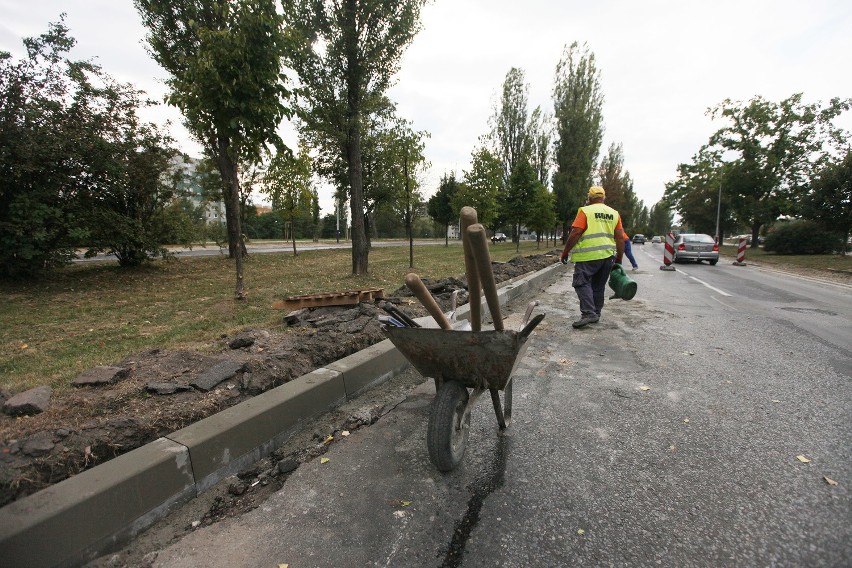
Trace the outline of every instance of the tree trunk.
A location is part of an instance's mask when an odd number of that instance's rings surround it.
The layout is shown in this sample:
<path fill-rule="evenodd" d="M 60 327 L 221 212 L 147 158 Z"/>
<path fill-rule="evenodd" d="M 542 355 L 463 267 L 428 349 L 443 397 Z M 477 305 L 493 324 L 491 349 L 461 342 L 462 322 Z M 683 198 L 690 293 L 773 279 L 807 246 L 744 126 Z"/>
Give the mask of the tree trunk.
<path fill-rule="evenodd" d="M 406 223 L 408 232 L 409 242 L 409 251 L 410 263 L 409 267 L 414 269 L 413 252 L 413 229 L 412 224 L 410 221 Z"/>
<path fill-rule="evenodd" d="M 449 224 L 446 224 L 445 227 L 445 247 L 448 247 L 448 230 Z"/>
<path fill-rule="evenodd" d="M 230 257 L 235 259 L 236 275 L 235 300 L 245 300 L 243 268 L 243 257 L 245 250 L 245 244 L 242 239 L 240 219 L 240 198 L 238 173 L 236 161 L 230 154 L 230 140 L 224 137 L 217 137 L 217 144 L 218 152 L 217 161 L 220 174 L 225 181 L 224 188 L 226 194 L 224 198 L 226 213 L 226 222 Z"/>
<path fill-rule="evenodd" d="M 372 242 L 373 238 L 377 235 L 375 228 L 375 224 L 374 219 L 370 211 L 365 211 L 364 218 L 364 232 L 367 251 L 371 250 L 372 246 Z"/>
<path fill-rule="evenodd" d="M 758 234 L 761 226 L 762 226 L 762 222 L 753 222 L 751 227 L 752 231 L 752 235 L 751 246 L 750 248 L 758 248 L 759 244 L 759 238 Z"/>
<path fill-rule="evenodd" d="M 345 0 L 344 11 L 344 40 L 346 56 L 346 81 L 348 114 L 346 147 L 350 193 L 352 256 L 352 275 L 366 275 L 368 271 L 368 258 L 369 250 L 365 233 L 363 184 L 360 139 L 361 102 L 362 96 L 360 83 L 365 72 L 359 60 L 356 16 L 357 12 L 357 0 Z"/>

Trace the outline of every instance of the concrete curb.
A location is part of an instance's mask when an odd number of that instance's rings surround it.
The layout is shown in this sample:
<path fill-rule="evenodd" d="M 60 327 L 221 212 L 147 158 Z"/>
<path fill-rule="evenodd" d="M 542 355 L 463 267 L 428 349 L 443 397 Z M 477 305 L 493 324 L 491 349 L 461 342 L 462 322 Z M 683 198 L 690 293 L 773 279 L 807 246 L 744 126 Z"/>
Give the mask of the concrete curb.
<path fill-rule="evenodd" d="M 405 370 L 409 365 L 407 359 L 386 340 L 241 403 L 0 509 L 0 557 L 4 566 L 33 568 L 59 566 L 77 566 L 129 541 L 154 523 L 224 478 L 269 455 L 300 429 L 305 422 L 332 409 Z M 556 263 L 546 269 L 505 282 L 498 291 L 501 307 L 534 288 L 543 286 L 559 274 L 560 264 Z M 465 305 L 457 310 L 456 318 L 467 319 L 470 309 Z"/>

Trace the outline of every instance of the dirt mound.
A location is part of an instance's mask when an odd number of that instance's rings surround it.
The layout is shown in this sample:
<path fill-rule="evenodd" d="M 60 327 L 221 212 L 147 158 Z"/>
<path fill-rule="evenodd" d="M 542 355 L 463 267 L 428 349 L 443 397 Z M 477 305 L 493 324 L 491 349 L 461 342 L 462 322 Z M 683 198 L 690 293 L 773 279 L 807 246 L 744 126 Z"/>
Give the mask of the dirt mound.
<path fill-rule="evenodd" d="M 353 307 L 329 307 L 300 310 L 285 316 L 281 325 L 272 329 L 246 329 L 233 336 L 223 336 L 211 342 L 206 352 L 152 350 L 131 355 L 111 366 L 129 371 L 124 378 L 114 384 L 70 389 L 55 394 L 49 408 L 39 415 L 16 418 L 0 414 L 0 506 L 30 494 L 140 446 L 385 339 L 377 318 L 381 311 L 373 304 L 363 303 Z M 493 264 L 494 277 L 498 283 L 544 268 L 558 260 L 558 256 L 541 254 Z M 466 279 L 452 278 L 423 281 L 445 311 L 449 310 L 452 292 L 459 290 L 458 305 L 468 302 Z M 404 286 L 385 297 L 412 318 L 426 315 L 425 311 Z"/>

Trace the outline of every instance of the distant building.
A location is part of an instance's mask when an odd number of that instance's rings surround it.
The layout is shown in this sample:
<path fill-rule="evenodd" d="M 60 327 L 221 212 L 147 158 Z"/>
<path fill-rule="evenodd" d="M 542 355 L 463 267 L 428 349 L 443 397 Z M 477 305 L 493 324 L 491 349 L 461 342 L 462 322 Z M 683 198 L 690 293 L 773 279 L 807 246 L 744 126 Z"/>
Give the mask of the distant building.
<path fill-rule="evenodd" d="M 224 202 L 220 200 L 211 201 L 206 198 L 201 181 L 202 173 L 198 171 L 201 160 L 183 155 L 175 158 L 173 163 L 175 170 L 182 173 L 176 185 L 176 193 L 178 198 L 188 199 L 193 205 L 203 210 L 205 221 L 209 224 L 225 224 L 225 209 Z"/>

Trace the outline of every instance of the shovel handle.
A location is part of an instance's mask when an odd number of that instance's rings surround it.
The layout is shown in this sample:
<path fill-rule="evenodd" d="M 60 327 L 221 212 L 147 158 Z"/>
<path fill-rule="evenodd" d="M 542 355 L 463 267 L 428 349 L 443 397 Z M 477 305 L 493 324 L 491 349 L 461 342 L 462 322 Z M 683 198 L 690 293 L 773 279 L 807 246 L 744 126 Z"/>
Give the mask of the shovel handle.
<path fill-rule="evenodd" d="M 469 227 L 467 231 L 476 263 L 479 278 L 493 322 L 494 329 L 502 332 L 504 328 L 500 309 L 499 300 L 486 239 L 485 228 L 480 224 L 476 224 Z"/>
<path fill-rule="evenodd" d="M 410 273 L 405 276 L 405 284 L 409 289 L 418 299 L 442 329 L 448 330 L 452 330 L 451 324 L 439 306 L 418 275 L 414 273 Z"/>
<path fill-rule="evenodd" d="M 463 245 L 465 269 L 468 285 L 470 317 L 471 325 L 473 331 L 481 331 L 481 300 L 482 290 L 479 273 L 477 267 L 471 243 L 467 232 L 467 228 L 478 223 L 476 209 L 465 205 L 460 212 L 460 226 Z"/>

